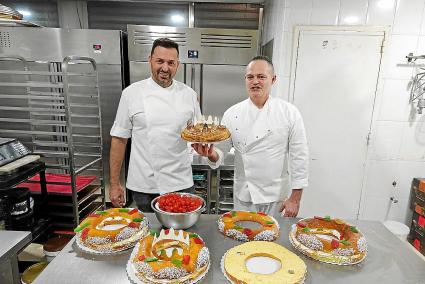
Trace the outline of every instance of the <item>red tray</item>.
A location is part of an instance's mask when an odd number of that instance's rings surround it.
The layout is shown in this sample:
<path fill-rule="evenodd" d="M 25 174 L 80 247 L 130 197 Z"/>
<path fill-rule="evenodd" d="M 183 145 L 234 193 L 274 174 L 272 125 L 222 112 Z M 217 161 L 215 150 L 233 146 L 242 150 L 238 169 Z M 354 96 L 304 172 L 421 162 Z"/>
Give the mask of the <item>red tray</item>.
<path fill-rule="evenodd" d="M 47 191 L 49 193 L 71 194 L 72 193 L 71 189 L 71 185 L 51 184 L 56 182 L 65 183 L 70 183 L 71 180 L 70 175 L 62 174 L 52 174 L 46 173 Z M 40 182 L 39 184 L 40 178 L 38 174 L 28 180 L 32 182 L 28 182 L 19 184 L 19 187 L 25 187 L 29 188 L 31 192 L 41 192 Z M 84 188 L 96 179 L 96 176 L 76 176 L 76 188 L 77 192 Z"/>

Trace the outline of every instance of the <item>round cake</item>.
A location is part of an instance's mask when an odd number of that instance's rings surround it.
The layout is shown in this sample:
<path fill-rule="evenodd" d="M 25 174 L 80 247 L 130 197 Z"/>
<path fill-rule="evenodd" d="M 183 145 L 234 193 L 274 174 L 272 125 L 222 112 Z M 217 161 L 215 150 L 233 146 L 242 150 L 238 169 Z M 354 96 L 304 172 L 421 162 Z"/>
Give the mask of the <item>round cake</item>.
<path fill-rule="evenodd" d="M 96 253 L 112 253 L 124 250 L 134 246 L 138 240 L 145 236 L 148 232 L 148 219 L 138 209 L 128 208 L 112 208 L 104 211 L 98 211 L 90 215 L 82 221 L 78 227 L 74 230 L 77 234 L 77 244 L 85 251 Z"/>
<path fill-rule="evenodd" d="M 224 235 L 239 241 L 273 241 L 278 238 L 279 234 L 279 224 L 273 217 L 262 212 L 233 211 L 230 211 L 220 216 L 217 222 L 219 231 L 224 234 Z M 237 222 L 248 221 L 257 223 L 261 225 L 259 228 L 255 229 L 246 228 L 237 224 Z"/>
<path fill-rule="evenodd" d="M 227 251 L 223 256 L 221 265 L 223 272 L 230 282 L 234 283 L 243 284 L 247 283 L 254 284 L 258 283 L 277 284 L 287 283 L 288 284 L 303 283 L 305 278 L 307 268 L 303 260 L 299 257 L 281 245 L 272 242 L 258 241 L 253 241 L 236 246 Z M 259 256 L 272 258 L 279 261 L 281 265 L 279 269 L 273 273 L 269 274 L 252 273 L 247 269 L 246 264 L 250 257 L 259 257 Z"/>
<path fill-rule="evenodd" d="M 302 219 L 293 225 L 289 237 L 291 242 L 295 248 L 304 254 L 318 261 L 334 264 L 345 265 L 349 265 L 359 263 L 366 257 L 367 251 L 367 243 L 365 237 L 356 227 L 351 225 L 340 219 L 333 219 L 329 216 L 323 217 L 317 217 Z"/>
<path fill-rule="evenodd" d="M 198 123 L 194 125 L 189 125 L 185 128 L 181 134 L 181 137 L 185 140 L 189 142 L 194 142 L 207 143 L 218 142 L 223 141 L 228 139 L 231 135 L 229 131 L 225 126 L 212 123 Z"/>
<path fill-rule="evenodd" d="M 160 233 L 154 232 L 139 241 L 131 255 L 127 267 L 127 273 L 130 279 L 136 283 L 182 283 L 186 284 L 195 283 L 204 277 L 208 270 L 210 265 L 210 256 L 209 251 L 202 239 L 197 234 L 186 232 L 182 230 L 176 230 L 172 229 L 162 230 Z"/>

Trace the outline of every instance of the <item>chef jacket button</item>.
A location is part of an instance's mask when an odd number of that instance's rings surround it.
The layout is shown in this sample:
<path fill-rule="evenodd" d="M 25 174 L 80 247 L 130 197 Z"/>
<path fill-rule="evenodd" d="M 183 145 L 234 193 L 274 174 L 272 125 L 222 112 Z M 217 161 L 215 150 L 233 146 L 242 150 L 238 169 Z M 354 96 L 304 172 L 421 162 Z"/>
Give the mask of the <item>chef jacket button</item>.
<path fill-rule="evenodd" d="M 258 139 L 258 136 L 255 137 Z"/>
<path fill-rule="evenodd" d="M 234 117 L 237 118 L 237 116 Z"/>
<path fill-rule="evenodd" d="M 272 130 L 268 129 L 268 133 L 269 132 Z"/>
<path fill-rule="evenodd" d="M 238 130 L 238 128 L 235 129 Z"/>

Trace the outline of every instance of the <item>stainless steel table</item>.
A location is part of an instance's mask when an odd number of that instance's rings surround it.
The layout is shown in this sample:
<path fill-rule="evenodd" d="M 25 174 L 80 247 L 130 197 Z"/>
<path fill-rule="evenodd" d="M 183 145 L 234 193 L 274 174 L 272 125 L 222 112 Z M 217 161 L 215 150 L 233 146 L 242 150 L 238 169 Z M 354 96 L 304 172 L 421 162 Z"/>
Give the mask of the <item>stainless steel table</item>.
<path fill-rule="evenodd" d="M 0 231 L 0 283 L 14 283 L 16 284 L 21 283 L 19 274 L 17 254 L 26 246 L 31 242 L 32 238 L 31 232 L 21 231 Z"/>
<path fill-rule="evenodd" d="M 387 230 L 380 222 L 370 221 L 353 221 L 352 224 L 356 225 L 366 236 L 369 248 L 367 257 L 361 264 L 350 266 L 339 266 L 320 263 L 297 253 L 305 261 L 308 270 L 305 283 L 341 283 L 345 284 L 388 283 L 406 283 L 425 284 L 425 262 L 408 247 L 408 243 L 403 242 Z M 63 250 L 47 267 L 33 283 L 37 284 L 58 283 L 62 284 L 69 283 L 128 283 L 125 267 L 130 254 L 129 252 L 113 256 L 94 256 L 81 252 L 72 240 Z M 202 283 L 226 283 L 220 268 L 220 260 L 225 251 L 241 243 L 225 237 L 219 232 L 215 223 L 218 217 L 214 215 L 202 215 L 200 221 L 189 230 L 200 234 L 205 241 L 211 252 L 212 259 L 211 268 Z M 289 228 L 297 219 L 277 217 L 281 226 L 281 235 L 277 242 L 294 252 L 294 250 L 288 239 Z M 158 222 L 153 214 L 147 214 L 153 228 L 160 228 Z"/>

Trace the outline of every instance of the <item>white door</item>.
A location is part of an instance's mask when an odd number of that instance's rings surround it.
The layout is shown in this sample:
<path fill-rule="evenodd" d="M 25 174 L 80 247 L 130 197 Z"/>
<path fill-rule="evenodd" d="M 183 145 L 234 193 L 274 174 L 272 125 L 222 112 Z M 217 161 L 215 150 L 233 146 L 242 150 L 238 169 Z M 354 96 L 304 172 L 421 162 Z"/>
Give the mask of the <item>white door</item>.
<path fill-rule="evenodd" d="M 381 48 L 384 38 L 384 32 L 333 31 L 325 30 L 306 31 L 300 30 L 295 58 L 296 62 L 292 75 L 292 101 L 299 109 L 303 117 L 306 129 L 310 152 L 310 175 L 309 186 L 304 192 L 299 216 L 328 215 L 349 219 L 357 219 L 358 213 L 366 160 L 368 135 L 370 131 L 375 96 L 379 70 L 381 62 Z"/>

